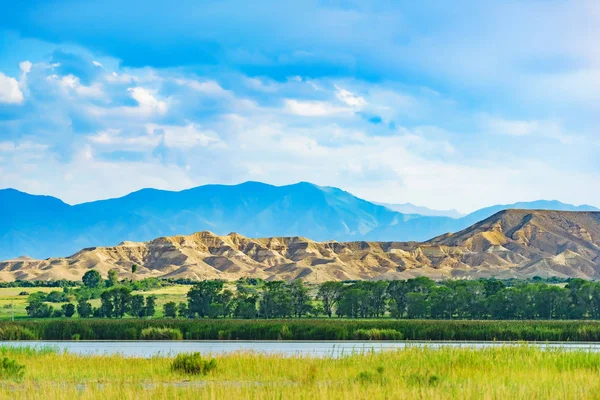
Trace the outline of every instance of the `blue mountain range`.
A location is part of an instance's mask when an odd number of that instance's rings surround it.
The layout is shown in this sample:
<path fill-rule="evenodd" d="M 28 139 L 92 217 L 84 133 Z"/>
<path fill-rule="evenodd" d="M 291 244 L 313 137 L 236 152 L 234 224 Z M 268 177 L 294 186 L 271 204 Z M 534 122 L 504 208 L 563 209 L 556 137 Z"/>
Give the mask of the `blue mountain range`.
<path fill-rule="evenodd" d="M 0 261 L 25 255 L 37 258 L 67 256 L 87 247 L 115 245 L 123 241 L 146 241 L 157 237 L 191 233 L 206 230 L 219 234 L 237 232 L 248 237 L 301 236 L 320 241 L 330 240 L 345 241 L 423 241 L 442 234 L 461 230 L 504 209 L 549 209 L 563 211 L 598 211 L 595 207 L 570 205 L 555 201 L 540 201 L 492 206 L 459 218 L 400 213 L 383 206 L 360 199 L 338 188 L 319 186 L 305 182 L 284 186 L 276 186 L 255 182 L 248 182 L 238 185 L 207 185 L 177 192 L 152 189 L 144 189 L 119 198 L 69 205 L 54 197 L 33 195 L 10 189 L 0 190 Z"/>

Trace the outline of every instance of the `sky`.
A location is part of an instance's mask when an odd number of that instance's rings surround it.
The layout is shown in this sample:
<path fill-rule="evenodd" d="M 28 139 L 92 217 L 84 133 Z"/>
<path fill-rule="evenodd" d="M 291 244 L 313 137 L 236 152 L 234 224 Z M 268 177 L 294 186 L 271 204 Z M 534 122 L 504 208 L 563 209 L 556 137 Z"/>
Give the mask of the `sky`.
<path fill-rule="evenodd" d="M 192 1 L 136 0 L 124 1 L 30 0 L 27 7 L 0 0 L 0 169 L 0 188 L 12 187 L 29 193 L 54 195 L 71 204 L 122 195 L 146 187 L 176 190 L 212 183 L 235 184 L 250 180 L 280 185 L 303 181 L 338 187 L 368 200 L 390 203 L 411 202 L 423 206 L 467 212 L 487 205 L 544 199 L 600 206 L 600 4 L 596 0 L 360 1 Z"/>

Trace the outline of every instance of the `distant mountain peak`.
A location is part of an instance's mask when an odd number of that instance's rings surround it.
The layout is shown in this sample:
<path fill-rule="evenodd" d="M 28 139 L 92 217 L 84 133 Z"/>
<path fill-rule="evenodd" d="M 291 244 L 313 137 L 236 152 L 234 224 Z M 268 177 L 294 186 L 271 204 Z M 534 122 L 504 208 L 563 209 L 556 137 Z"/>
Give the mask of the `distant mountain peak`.
<path fill-rule="evenodd" d="M 202 231 L 210 231 L 216 236 L 234 232 L 245 237 L 303 237 L 318 241 L 424 241 L 448 232 L 458 232 L 505 208 L 556 208 L 567 211 L 585 211 L 595 208 L 587 206 L 574 206 L 554 201 L 542 201 L 489 207 L 460 218 L 452 218 L 447 215 L 424 215 L 418 212 L 398 212 L 386 206 L 369 202 L 338 188 L 303 182 L 280 186 L 251 181 L 235 185 L 205 185 L 180 191 L 172 191 L 146 188 L 118 198 L 95 201 L 71 206 L 54 197 L 31 195 L 12 189 L 0 190 L 0 260 L 25 254 L 38 258 L 61 256 L 72 254 L 82 248 L 114 245 L 125 241 L 142 242 L 158 237 L 170 237 Z M 404 206 L 419 207 L 406 202 Z"/>

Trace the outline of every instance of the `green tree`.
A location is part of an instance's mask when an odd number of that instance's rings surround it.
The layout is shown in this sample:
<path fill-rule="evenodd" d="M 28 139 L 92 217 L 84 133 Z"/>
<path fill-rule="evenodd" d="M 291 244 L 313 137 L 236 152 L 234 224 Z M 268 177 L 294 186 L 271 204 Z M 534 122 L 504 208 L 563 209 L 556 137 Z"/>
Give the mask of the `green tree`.
<path fill-rule="evenodd" d="M 152 317 L 155 315 L 156 300 L 156 296 L 150 295 L 151 296 L 146 296 L 145 302 L 144 311 L 145 316 Z"/>
<path fill-rule="evenodd" d="M 29 296 L 29 303 L 26 307 L 26 311 L 28 316 L 36 318 L 47 318 L 51 316 L 53 312 L 53 308 L 49 305 L 44 303 L 43 300 L 40 300 L 39 296 L 35 296 L 34 297 L 35 293 Z"/>
<path fill-rule="evenodd" d="M 67 303 L 69 304 L 63 304 L 61 308 L 62 308 L 62 311 L 65 317 L 70 318 L 75 314 L 75 305 L 71 303 Z"/>
<path fill-rule="evenodd" d="M 391 299 L 391 301 L 389 305 L 392 316 L 399 318 L 402 318 L 405 314 L 407 305 L 407 301 L 406 297 L 410 290 L 410 288 L 407 281 L 400 280 L 396 280 L 389 283 L 387 291 Z"/>
<path fill-rule="evenodd" d="M 308 289 L 303 283 L 300 279 L 298 279 L 289 284 L 289 288 L 291 299 L 292 312 L 298 319 L 312 310 L 311 300 L 312 300 L 308 293 Z"/>
<path fill-rule="evenodd" d="M 126 287 L 117 287 L 106 291 L 101 294 L 101 301 L 100 314 L 105 317 L 109 318 L 113 317 L 118 318 L 122 318 L 130 310 L 131 300 L 131 290 Z"/>
<path fill-rule="evenodd" d="M 175 302 L 171 301 L 172 302 L 168 302 L 163 305 L 163 313 L 165 317 L 172 318 L 176 318 L 177 316 L 177 305 Z"/>
<path fill-rule="evenodd" d="M 427 294 L 420 292 L 412 292 L 407 294 L 407 314 L 408 318 L 427 318 L 429 314 L 429 303 Z"/>
<path fill-rule="evenodd" d="M 188 318 L 190 317 L 187 303 L 183 302 L 182 302 L 178 304 L 177 311 L 178 316 L 182 318 Z"/>
<path fill-rule="evenodd" d="M 99 272 L 95 270 L 89 270 L 83 275 L 82 279 L 83 283 L 87 288 L 91 288 L 92 289 L 100 287 L 101 281 L 102 283 L 102 278 Z"/>
<path fill-rule="evenodd" d="M 221 304 L 221 292 L 224 285 L 222 281 L 215 280 L 211 281 L 206 280 L 198 283 L 191 288 L 187 293 L 188 303 L 188 313 L 192 316 L 198 316 L 201 318 L 205 317 L 213 313 L 212 311 L 215 307 L 219 307 Z"/>
<path fill-rule="evenodd" d="M 46 295 L 46 297 L 45 301 L 49 302 L 58 303 L 64 302 L 68 301 L 67 295 L 63 292 L 56 291 L 52 291 Z"/>
<path fill-rule="evenodd" d="M 352 318 L 365 318 L 369 316 L 370 306 L 370 292 L 354 285 L 344 288 L 344 290 L 336 312 L 337 316 L 344 316 Z"/>
<path fill-rule="evenodd" d="M 340 282 L 324 282 L 319 288 L 317 298 L 321 300 L 323 305 L 323 309 L 326 314 L 331 318 L 333 313 L 337 308 L 339 302 L 342 296 L 344 285 Z"/>
<path fill-rule="evenodd" d="M 292 304 L 292 296 L 289 288 L 284 281 L 272 281 L 268 282 L 265 282 L 259 304 L 259 314 L 265 318 L 283 318 L 290 317 L 293 311 Z"/>
<path fill-rule="evenodd" d="M 135 279 L 135 275 L 138 270 L 138 268 L 139 268 L 137 264 L 133 264 L 131 268 L 132 276 L 132 281 L 136 280 Z"/>
<path fill-rule="evenodd" d="M 140 295 L 134 295 L 131 297 L 130 314 L 130 315 L 140 318 L 145 316 L 144 300 L 144 296 Z"/>
<path fill-rule="evenodd" d="M 117 285 L 118 283 L 118 270 L 116 269 L 110 269 L 108 272 L 108 278 L 106 284 L 107 287 L 113 287 Z"/>
<path fill-rule="evenodd" d="M 77 312 L 81 318 L 87 318 L 91 316 L 93 312 L 91 304 L 85 299 L 84 298 L 80 298 L 78 302 L 77 308 Z"/>

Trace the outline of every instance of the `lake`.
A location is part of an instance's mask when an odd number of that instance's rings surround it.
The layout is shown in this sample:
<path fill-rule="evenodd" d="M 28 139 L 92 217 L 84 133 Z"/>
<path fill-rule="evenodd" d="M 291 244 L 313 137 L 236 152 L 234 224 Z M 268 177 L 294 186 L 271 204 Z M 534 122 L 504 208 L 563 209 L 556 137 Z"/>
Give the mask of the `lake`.
<path fill-rule="evenodd" d="M 407 347 L 426 347 L 430 348 L 451 347 L 480 348 L 523 345 L 523 342 L 416 342 L 398 341 L 392 342 L 362 341 L 189 341 L 16 341 L 1 342 L 1 346 L 24 347 L 51 347 L 74 354 L 91 355 L 101 355 L 120 354 L 127 357 L 145 357 L 173 355 L 186 352 L 196 352 L 215 355 L 243 351 L 250 351 L 265 354 L 279 354 L 287 356 L 341 357 L 347 355 L 375 351 L 400 350 Z M 547 349 L 583 350 L 596 352 L 600 352 L 600 343 L 544 342 L 528 342 L 527 345 Z"/>

